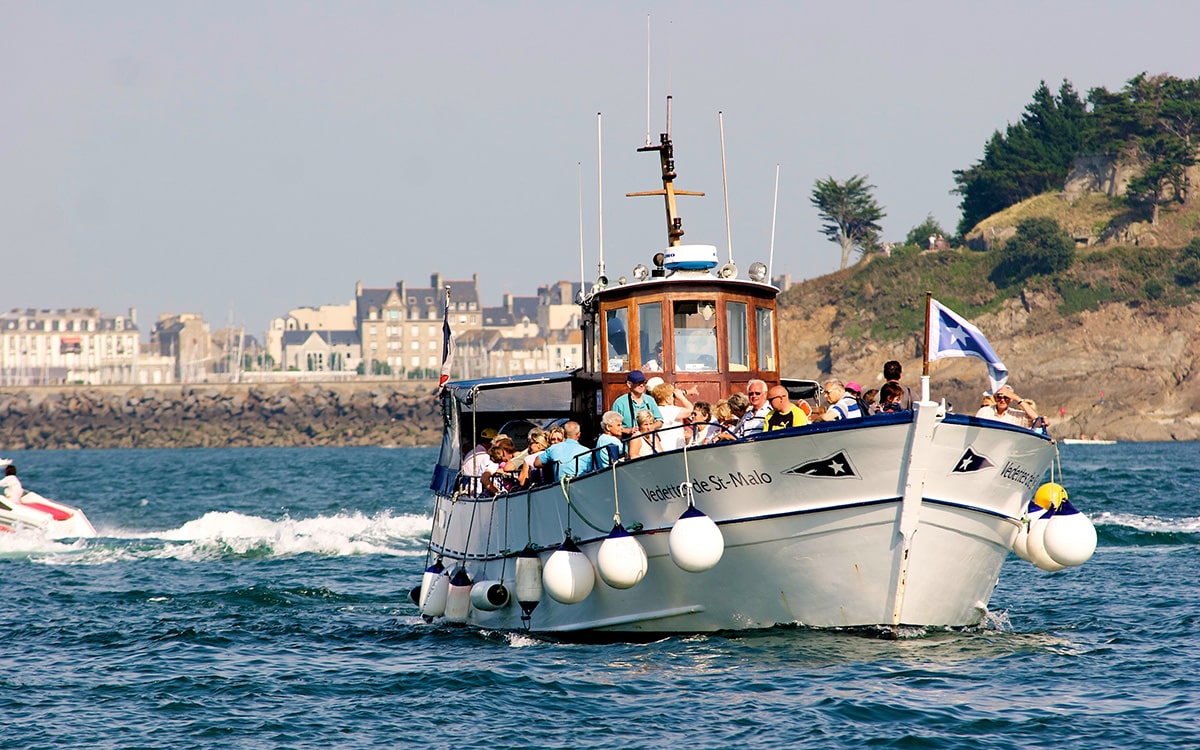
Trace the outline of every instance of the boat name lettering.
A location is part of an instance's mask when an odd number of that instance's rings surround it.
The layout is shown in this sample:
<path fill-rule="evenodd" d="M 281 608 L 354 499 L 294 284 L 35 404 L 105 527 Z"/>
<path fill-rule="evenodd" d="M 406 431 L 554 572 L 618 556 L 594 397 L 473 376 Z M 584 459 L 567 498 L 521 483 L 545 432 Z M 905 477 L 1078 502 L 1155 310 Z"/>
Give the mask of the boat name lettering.
<path fill-rule="evenodd" d="M 1021 465 L 1011 461 L 1007 461 L 1001 472 L 1002 477 L 1023 485 L 1030 489 L 1034 489 L 1037 483 L 1038 477 Z"/>
<path fill-rule="evenodd" d="M 705 478 L 696 478 L 691 481 L 691 490 L 693 495 L 749 486 L 767 485 L 773 481 L 769 473 L 756 470 L 747 472 L 739 471 L 721 475 L 712 474 Z M 660 485 L 652 488 L 642 487 L 640 489 L 649 502 L 660 502 L 683 498 L 682 485 Z"/>

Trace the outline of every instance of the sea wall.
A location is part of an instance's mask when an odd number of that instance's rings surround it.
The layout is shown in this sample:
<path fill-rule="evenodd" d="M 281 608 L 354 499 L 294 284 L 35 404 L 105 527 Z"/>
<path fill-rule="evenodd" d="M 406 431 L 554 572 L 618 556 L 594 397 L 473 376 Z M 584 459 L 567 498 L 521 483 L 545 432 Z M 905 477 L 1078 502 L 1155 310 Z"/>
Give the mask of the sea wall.
<path fill-rule="evenodd" d="M 429 384 L 332 383 L 328 384 L 120 386 L 0 388 L 0 450 L 33 449 L 213 447 L 225 446 L 436 445 L 440 440 L 441 418 Z"/>

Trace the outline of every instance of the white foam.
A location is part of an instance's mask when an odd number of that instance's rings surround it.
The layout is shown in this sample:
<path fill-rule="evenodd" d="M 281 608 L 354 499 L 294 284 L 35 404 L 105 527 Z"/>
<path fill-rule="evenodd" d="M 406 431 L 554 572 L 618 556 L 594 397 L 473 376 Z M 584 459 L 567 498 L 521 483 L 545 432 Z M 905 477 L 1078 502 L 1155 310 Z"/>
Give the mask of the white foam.
<path fill-rule="evenodd" d="M 1155 533 L 1193 533 L 1200 532 L 1200 517 L 1170 518 L 1161 518 L 1154 516 L 1145 516 L 1133 514 L 1102 512 L 1090 517 L 1095 525 L 1120 526 L 1130 528 L 1140 531 Z"/>
<path fill-rule="evenodd" d="M 15 556 L 33 555 L 45 564 L 102 565 L 123 561 L 153 559 L 173 559 L 191 561 L 219 559 L 230 556 L 251 555 L 269 558 L 311 554 L 327 556 L 384 555 L 406 557 L 424 554 L 424 538 L 432 520 L 427 516 L 410 514 L 392 515 L 386 512 L 371 516 L 356 512 L 302 519 L 285 518 L 278 520 L 228 511 L 211 511 L 176 528 L 154 531 L 139 531 L 117 528 L 101 528 L 98 539 L 64 544 L 35 536 L 12 548 Z M 0 554 L 4 554 L 6 547 L 0 545 Z M 115 544 L 107 540 L 125 540 Z"/>

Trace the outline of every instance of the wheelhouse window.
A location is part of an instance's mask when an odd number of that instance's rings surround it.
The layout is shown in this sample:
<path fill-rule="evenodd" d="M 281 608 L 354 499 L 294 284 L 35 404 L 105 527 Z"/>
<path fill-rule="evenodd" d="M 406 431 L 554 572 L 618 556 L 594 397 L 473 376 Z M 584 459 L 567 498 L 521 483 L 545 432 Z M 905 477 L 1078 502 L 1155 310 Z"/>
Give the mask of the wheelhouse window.
<path fill-rule="evenodd" d="M 726 309 L 727 328 L 729 343 L 728 370 L 732 372 L 737 371 L 747 371 L 749 367 L 749 358 L 747 312 L 747 304 L 742 302 L 726 302 Z"/>
<path fill-rule="evenodd" d="M 716 304 L 714 300 L 674 301 L 673 314 L 674 344 L 676 365 L 675 370 L 681 372 L 695 372 L 716 371 L 718 362 Z"/>
<path fill-rule="evenodd" d="M 641 369 L 654 372 L 663 371 L 663 347 L 662 304 L 657 302 L 638 305 L 638 320 Z"/>
<path fill-rule="evenodd" d="M 606 371 L 611 372 L 621 372 L 629 369 L 628 307 L 622 307 L 608 310 L 605 316 L 605 333 L 607 341 L 607 354 Z"/>
<path fill-rule="evenodd" d="M 776 357 L 774 349 L 773 309 L 757 307 L 756 312 L 757 334 L 758 368 L 762 370 L 776 370 Z"/>

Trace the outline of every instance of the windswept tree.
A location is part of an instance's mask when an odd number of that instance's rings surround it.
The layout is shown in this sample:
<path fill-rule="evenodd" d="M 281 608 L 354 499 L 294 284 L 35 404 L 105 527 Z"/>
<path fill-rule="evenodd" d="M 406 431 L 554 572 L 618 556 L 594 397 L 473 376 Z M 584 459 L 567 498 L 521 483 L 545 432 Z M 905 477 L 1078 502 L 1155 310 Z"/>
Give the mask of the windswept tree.
<path fill-rule="evenodd" d="M 831 176 L 824 180 L 816 180 L 810 202 L 817 208 L 824 223 L 821 230 L 830 240 L 838 243 L 841 248 L 841 270 L 848 266 L 852 251 L 857 250 L 862 254 L 876 246 L 881 228 L 877 222 L 887 215 L 872 195 L 875 185 L 867 184 L 867 175 L 854 175 L 841 184 Z"/>
<path fill-rule="evenodd" d="M 1042 81 L 1020 122 L 1009 125 L 1004 133 L 997 130 L 985 146 L 983 158 L 972 167 L 954 172 L 957 187 L 953 192 L 961 196 L 962 217 L 957 230 L 964 236 L 979 222 L 997 212 L 1030 197 L 1052 189 L 1060 189 L 1086 136 L 1088 114 L 1084 103 L 1070 83 L 1064 79 L 1057 96 Z"/>

